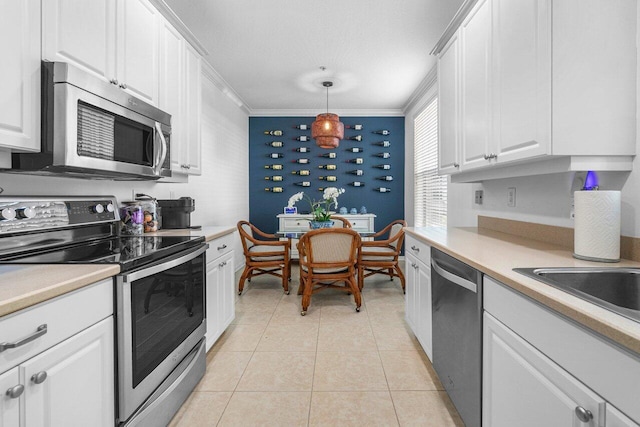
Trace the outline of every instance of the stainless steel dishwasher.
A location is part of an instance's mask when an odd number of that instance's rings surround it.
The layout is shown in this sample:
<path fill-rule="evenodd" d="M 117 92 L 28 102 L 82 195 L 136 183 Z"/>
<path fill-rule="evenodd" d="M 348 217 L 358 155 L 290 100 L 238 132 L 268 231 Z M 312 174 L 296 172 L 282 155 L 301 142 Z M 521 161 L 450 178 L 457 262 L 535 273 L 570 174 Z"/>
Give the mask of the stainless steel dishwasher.
<path fill-rule="evenodd" d="M 431 260 L 433 343 L 433 366 L 462 419 L 467 427 L 479 427 L 481 423 L 482 327 L 482 273 L 466 264 L 432 247 Z"/>

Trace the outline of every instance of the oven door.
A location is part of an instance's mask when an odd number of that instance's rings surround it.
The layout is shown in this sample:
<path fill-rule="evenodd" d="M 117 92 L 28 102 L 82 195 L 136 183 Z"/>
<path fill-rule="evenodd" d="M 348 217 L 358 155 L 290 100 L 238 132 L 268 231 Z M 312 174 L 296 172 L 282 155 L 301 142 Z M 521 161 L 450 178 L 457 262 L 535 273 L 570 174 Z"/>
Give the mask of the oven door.
<path fill-rule="evenodd" d="M 134 412 L 172 372 L 205 335 L 205 252 L 208 245 L 204 244 L 194 249 L 176 254 L 164 260 L 118 276 L 116 285 L 117 299 L 119 419 L 123 421 L 129 418 Z"/>

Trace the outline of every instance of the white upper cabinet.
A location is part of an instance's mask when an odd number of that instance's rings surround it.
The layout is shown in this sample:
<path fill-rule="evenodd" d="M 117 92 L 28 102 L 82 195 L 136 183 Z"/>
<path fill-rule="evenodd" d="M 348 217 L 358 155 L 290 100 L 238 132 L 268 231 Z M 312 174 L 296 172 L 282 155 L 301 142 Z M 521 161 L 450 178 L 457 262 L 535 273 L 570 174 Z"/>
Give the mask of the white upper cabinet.
<path fill-rule="evenodd" d="M 80 67 L 106 81 L 116 85 L 153 105 L 157 105 L 158 91 L 158 74 L 157 11 L 147 0 L 91 0 L 48 0 L 42 3 L 42 58 L 51 61 L 64 61 Z"/>
<path fill-rule="evenodd" d="M 0 92 L 2 100 L 0 104 L 0 147 L 18 151 L 39 151 L 40 145 L 40 2 L 36 0 L 0 0 L 0 48 L 3 64 L 0 68 Z"/>
<path fill-rule="evenodd" d="M 580 170 L 630 170 L 635 152 L 636 112 L 636 2 L 632 0 L 616 0 L 612 2 L 571 0 L 556 1 L 546 0 L 471 0 L 466 2 L 434 50 L 439 58 L 438 79 L 445 82 L 439 95 L 440 104 L 446 106 L 460 104 L 457 132 L 441 132 L 441 173 L 452 173 L 452 182 L 468 182 L 512 176 Z M 457 67 L 451 67 L 450 49 L 453 41 L 460 50 Z M 440 126 L 451 127 L 453 116 L 450 109 L 443 111 Z M 447 90 L 456 79 L 460 80 L 459 91 Z M 449 154 L 455 149 L 459 154 L 455 161 Z M 459 163 L 457 169 L 443 166 Z"/>
<path fill-rule="evenodd" d="M 443 49 L 439 57 L 438 66 L 438 132 L 440 141 L 446 141 L 446 144 L 438 144 L 438 164 L 439 172 L 444 174 L 455 172 L 459 169 L 460 129 L 460 110 L 459 105 L 460 83 L 459 75 L 460 59 L 459 39 L 456 33 Z"/>

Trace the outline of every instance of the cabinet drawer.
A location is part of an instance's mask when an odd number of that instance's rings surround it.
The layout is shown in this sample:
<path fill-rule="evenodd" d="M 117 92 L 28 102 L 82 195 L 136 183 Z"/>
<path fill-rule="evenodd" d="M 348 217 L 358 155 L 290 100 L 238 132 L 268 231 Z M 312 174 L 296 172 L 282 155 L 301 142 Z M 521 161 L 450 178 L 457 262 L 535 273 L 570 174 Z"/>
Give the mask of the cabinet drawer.
<path fill-rule="evenodd" d="M 4 372 L 13 367 L 51 347 L 88 327 L 113 314 L 113 279 L 108 279 L 9 315 L 0 318 L 0 342 L 7 343 L 13 343 L 24 339 L 35 334 L 40 326 L 46 324 L 46 333 L 19 347 L 6 349 L 0 353 L 0 372 Z"/>
<path fill-rule="evenodd" d="M 405 250 L 406 252 L 415 256 L 426 265 L 430 266 L 430 246 L 426 243 L 419 240 L 407 234 L 406 233 L 405 242 Z"/>
<path fill-rule="evenodd" d="M 374 231 L 375 230 L 370 230 L 369 223 L 369 221 L 365 219 L 353 219 L 355 220 L 350 219 L 349 221 L 350 221 L 354 230 L 364 232 L 370 231 Z"/>
<path fill-rule="evenodd" d="M 309 220 L 300 218 L 283 218 L 282 221 L 282 231 L 302 231 L 309 230 Z"/>
<path fill-rule="evenodd" d="M 212 240 L 207 242 L 209 246 L 206 257 L 207 259 L 207 263 L 217 258 L 230 252 L 233 248 L 234 243 L 235 233 L 231 233 L 226 235 Z"/>

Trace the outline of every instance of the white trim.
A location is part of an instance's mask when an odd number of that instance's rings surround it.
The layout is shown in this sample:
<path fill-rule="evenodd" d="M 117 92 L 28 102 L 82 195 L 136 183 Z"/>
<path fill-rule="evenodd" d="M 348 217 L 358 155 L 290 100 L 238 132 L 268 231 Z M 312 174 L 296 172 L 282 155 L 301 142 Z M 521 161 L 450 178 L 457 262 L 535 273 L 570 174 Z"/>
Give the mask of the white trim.
<path fill-rule="evenodd" d="M 446 28 L 441 37 L 434 47 L 430 53 L 430 55 L 438 55 L 442 50 L 456 31 L 460 26 L 463 20 L 464 20 L 478 0 L 466 0 L 460 7 Z"/>
<path fill-rule="evenodd" d="M 250 110 L 242 99 L 213 67 L 207 61 L 202 61 L 201 72 L 203 77 L 204 77 L 208 80 L 225 95 L 230 99 L 242 110 L 249 115 Z"/>
<path fill-rule="evenodd" d="M 165 2 L 164 0 L 149 0 L 152 5 L 161 13 L 168 22 L 174 26 L 185 39 L 188 43 L 189 42 L 198 53 L 203 56 L 208 56 L 209 53 L 204 46 L 189 29 L 185 24 Z"/>
<path fill-rule="evenodd" d="M 320 109 L 253 109 L 249 111 L 251 116 L 267 117 L 306 116 L 314 117 L 318 114 L 326 112 Z M 365 117 L 375 117 L 379 116 L 388 117 L 404 117 L 405 115 L 403 109 L 393 109 L 385 110 L 381 109 L 361 110 L 357 109 L 351 110 L 345 109 L 341 110 L 333 109 L 329 112 L 343 116 L 347 116 L 352 117 L 356 116 Z"/>
<path fill-rule="evenodd" d="M 436 85 L 437 81 L 437 63 L 429 71 L 425 77 L 411 95 L 404 106 L 403 111 L 406 113 L 414 108 L 421 99 L 424 96 Z"/>

